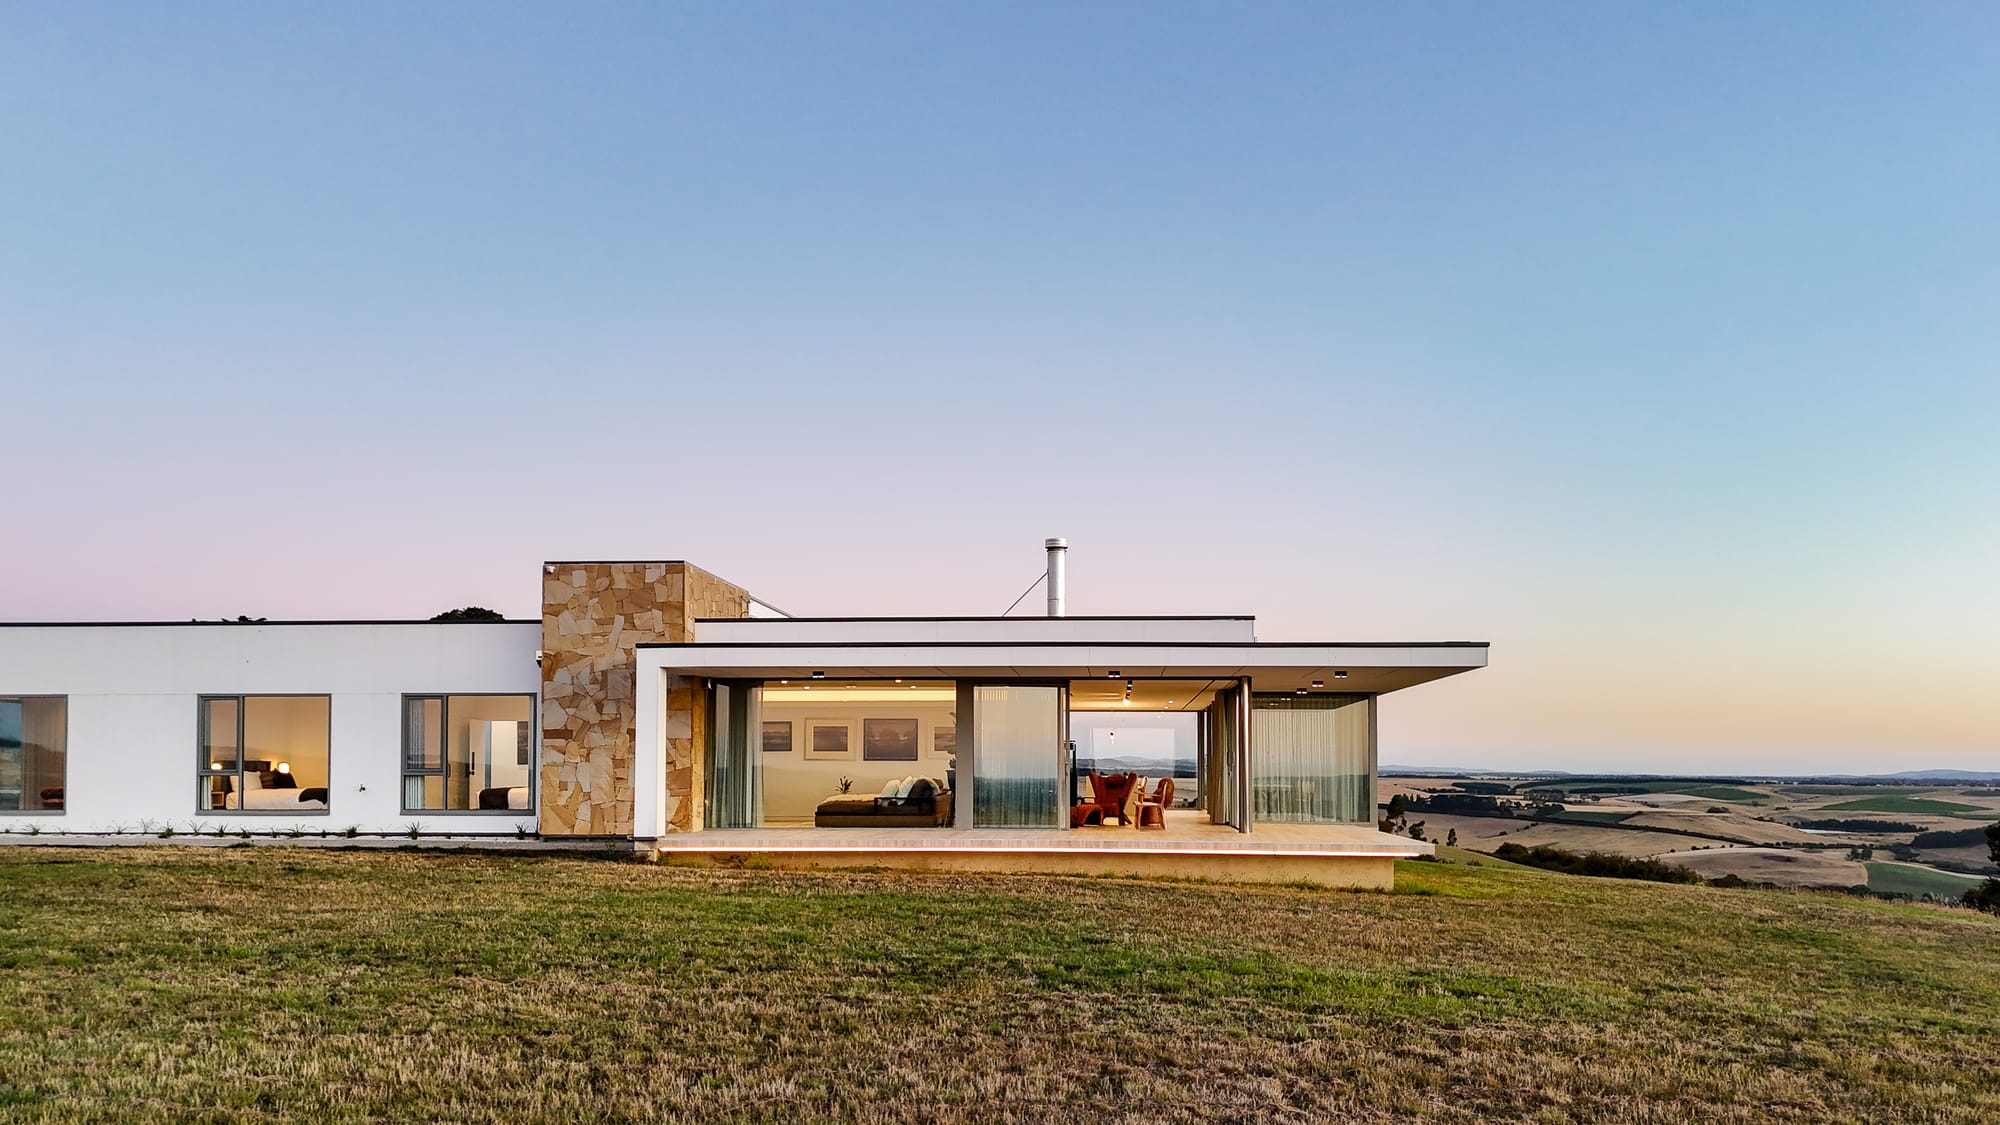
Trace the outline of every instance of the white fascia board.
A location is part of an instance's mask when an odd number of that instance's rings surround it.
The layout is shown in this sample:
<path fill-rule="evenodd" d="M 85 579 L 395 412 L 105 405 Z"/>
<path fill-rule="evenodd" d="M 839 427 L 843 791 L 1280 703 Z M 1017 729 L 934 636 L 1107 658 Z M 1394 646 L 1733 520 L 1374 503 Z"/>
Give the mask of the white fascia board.
<path fill-rule="evenodd" d="M 913 644 L 748 646 L 705 644 L 639 648 L 640 667 L 711 676 L 801 675 L 823 669 L 830 675 L 908 674 L 953 677 L 985 675 L 1024 677 L 1090 678 L 1117 671 L 1126 676 L 1144 678 L 1304 673 L 1319 669 L 1405 669 L 1447 672 L 1470 670 L 1487 665 L 1487 649 L 1478 645 L 1272 644 L 1168 645 L 933 645 Z"/>
<path fill-rule="evenodd" d="M 809 645 L 887 643 L 982 644 L 1005 643 L 1254 643 L 1255 621 L 1250 617 L 1156 618 L 1025 618 L 845 619 L 746 619 L 701 621 L 696 623 L 695 638 L 701 644 L 786 644 Z"/>

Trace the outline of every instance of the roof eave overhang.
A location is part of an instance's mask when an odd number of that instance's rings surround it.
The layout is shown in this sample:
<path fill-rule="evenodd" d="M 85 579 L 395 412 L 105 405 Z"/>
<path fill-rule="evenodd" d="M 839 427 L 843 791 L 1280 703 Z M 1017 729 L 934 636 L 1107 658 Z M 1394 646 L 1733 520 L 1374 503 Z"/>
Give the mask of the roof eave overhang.
<path fill-rule="evenodd" d="M 638 646 L 640 667 L 702 677 L 765 679 L 809 678 L 816 672 L 831 678 L 874 678 L 891 676 L 949 679 L 1085 679 L 1115 676 L 1148 679 L 1250 679 L 1255 689 L 1284 691 L 1310 687 L 1317 680 L 1322 689 L 1382 693 L 1485 667 L 1488 649 L 1484 642 L 1276 644 L 1268 643 L 1143 643 L 947 644 L 880 642 L 861 644 L 652 644 Z"/>

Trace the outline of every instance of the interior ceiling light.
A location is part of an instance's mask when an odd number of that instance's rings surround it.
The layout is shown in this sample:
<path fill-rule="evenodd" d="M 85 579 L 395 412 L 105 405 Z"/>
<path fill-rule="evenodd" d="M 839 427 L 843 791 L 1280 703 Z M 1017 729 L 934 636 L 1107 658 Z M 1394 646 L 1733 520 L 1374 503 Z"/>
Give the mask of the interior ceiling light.
<path fill-rule="evenodd" d="M 1303 688 L 1295 689 L 1295 694 L 1303 696 L 1307 694 L 1307 689 Z"/>
<path fill-rule="evenodd" d="M 1348 672 L 1344 670 L 1339 670 L 1334 673 L 1334 677 L 1337 679 L 1344 679 L 1348 677 Z"/>
<path fill-rule="evenodd" d="M 1324 680 L 1315 680 L 1311 682 L 1311 688 L 1324 688 Z"/>
<path fill-rule="evenodd" d="M 812 678 L 816 680 L 822 680 L 826 677 L 824 671 L 820 670 L 816 670 L 811 673 Z"/>
<path fill-rule="evenodd" d="M 1109 670 L 1106 677 L 1114 679 L 1120 678 L 1121 674 L 1118 670 Z"/>

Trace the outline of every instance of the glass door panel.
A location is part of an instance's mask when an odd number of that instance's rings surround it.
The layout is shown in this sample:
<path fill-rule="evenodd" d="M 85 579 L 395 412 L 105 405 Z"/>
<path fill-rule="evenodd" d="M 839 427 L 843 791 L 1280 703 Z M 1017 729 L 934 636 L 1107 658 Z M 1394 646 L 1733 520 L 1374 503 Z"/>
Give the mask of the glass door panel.
<path fill-rule="evenodd" d="M 1068 770 L 1064 745 L 1066 702 L 1063 687 L 1028 685 L 978 685 L 973 688 L 974 827 L 1056 828 L 1062 826 L 1059 792 Z"/>

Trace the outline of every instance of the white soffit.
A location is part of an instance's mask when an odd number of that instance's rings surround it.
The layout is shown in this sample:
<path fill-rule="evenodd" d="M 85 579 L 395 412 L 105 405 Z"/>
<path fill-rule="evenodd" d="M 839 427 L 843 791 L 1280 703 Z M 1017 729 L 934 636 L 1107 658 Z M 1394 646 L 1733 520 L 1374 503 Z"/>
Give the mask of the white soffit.
<path fill-rule="evenodd" d="M 982 677 L 1072 679 L 1121 678 L 1135 679 L 1250 678 L 1257 690 L 1390 691 L 1486 666 L 1488 648 L 1480 643 L 1272 645 L 1244 644 L 1055 644 L 943 645 L 892 643 L 833 645 L 737 645 L 707 644 L 640 646 L 637 657 L 642 667 L 717 678 L 808 678 L 821 671 L 829 678 L 873 678 L 891 676 L 954 679 Z"/>

